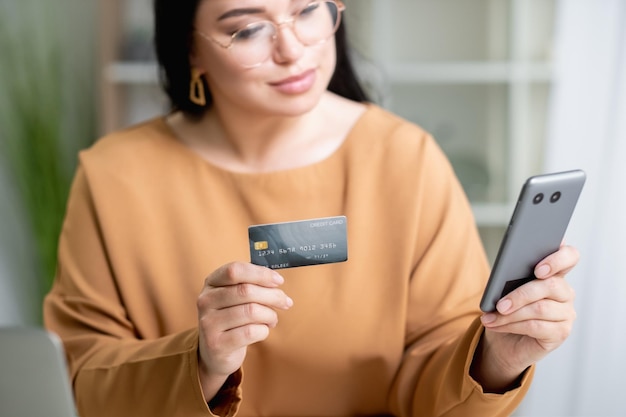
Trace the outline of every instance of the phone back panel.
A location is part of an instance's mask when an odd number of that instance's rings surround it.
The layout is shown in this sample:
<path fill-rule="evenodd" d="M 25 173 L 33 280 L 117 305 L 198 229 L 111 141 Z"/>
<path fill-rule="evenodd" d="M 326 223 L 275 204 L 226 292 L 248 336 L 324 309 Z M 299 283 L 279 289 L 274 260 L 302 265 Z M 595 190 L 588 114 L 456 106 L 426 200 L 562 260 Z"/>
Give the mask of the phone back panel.
<path fill-rule="evenodd" d="M 493 311 L 498 300 L 519 286 L 535 278 L 533 271 L 537 263 L 550 254 L 558 250 L 563 239 L 572 214 L 585 181 L 585 173 L 579 170 L 540 175 L 529 178 L 522 188 L 517 203 L 493 266 L 488 285 L 481 302 L 481 310 L 486 311 Z"/>

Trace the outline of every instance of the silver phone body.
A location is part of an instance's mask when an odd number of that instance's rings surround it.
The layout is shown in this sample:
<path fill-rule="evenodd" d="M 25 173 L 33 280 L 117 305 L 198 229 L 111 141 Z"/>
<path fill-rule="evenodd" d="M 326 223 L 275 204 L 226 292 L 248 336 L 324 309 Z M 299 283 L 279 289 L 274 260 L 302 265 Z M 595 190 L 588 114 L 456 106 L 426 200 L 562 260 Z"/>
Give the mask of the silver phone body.
<path fill-rule="evenodd" d="M 502 241 L 480 304 L 481 310 L 485 312 L 495 311 L 496 303 L 504 296 L 518 287 L 534 279 L 534 267 L 544 258 L 559 249 L 586 179 L 586 174 L 581 170 L 568 171 L 534 176 L 529 178 L 522 187 L 517 203 Z"/>

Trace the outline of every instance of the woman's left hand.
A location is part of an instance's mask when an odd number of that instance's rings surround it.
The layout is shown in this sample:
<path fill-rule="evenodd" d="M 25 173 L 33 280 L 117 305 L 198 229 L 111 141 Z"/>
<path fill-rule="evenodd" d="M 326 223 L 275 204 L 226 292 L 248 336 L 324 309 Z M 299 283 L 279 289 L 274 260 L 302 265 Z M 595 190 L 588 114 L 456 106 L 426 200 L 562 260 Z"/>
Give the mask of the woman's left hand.
<path fill-rule="evenodd" d="M 479 362 L 472 365 L 481 367 L 478 373 L 481 377 L 483 386 L 492 386 L 496 391 L 511 383 L 527 368 L 560 346 L 569 337 L 576 315 L 574 304 L 575 293 L 573 289 L 564 278 L 567 273 L 576 265 L 579 259 L 579 252 L 571 246 L 562 246 L 559 250 L 542 260 L 535 268 L 535 275 L 538 279 L 529 282 L 508 294 L 496 304 L 497 312 L 483 314 L 481 320 L 486 329 L 481 345 L 480 357 L 474 357 Z"/>

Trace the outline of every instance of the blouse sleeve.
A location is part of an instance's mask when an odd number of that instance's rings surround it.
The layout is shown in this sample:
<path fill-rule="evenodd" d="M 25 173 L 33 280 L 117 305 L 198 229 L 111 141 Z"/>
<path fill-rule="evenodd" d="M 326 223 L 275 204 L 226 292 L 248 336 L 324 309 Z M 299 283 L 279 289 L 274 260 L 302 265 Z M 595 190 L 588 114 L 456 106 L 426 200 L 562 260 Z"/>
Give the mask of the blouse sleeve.
<path fill-rule="evenodd" d="M 479 302 L 489 274 L 489 268 L 469 203 L 449 163 L 432 138 L 428 137 L 423 146 L 420 181 L 417 187 L 421 196 L 417 211 L 417 257 L 410 279 L 405 351 L 401 367 L 392 388 L 391 407 L 396 415 L 426 417 L 509 416 L 520 403 L 530 384 L 532 369 L 526 372 L 519 387 L 503 394 L 484 393 L 481 386 L 470 377 L 469 370 L 476 347 L 484 330 L 480 322 Z"/>
<path fill-rule="evenodd" d="M 240 389 L 241 373 L 237 372 L 231 376 L 211 403 L 213 412 L 209 408 L 202 392 L 197 370 L 198 332 L 197 327 L 163 337 L 146 340 L 139 338 L 131 320 L 127 316 L 122 299 L 116 287 L 115 273 L 108 258 L 96 207 L 84 169 L 79 166 L 72 187 L 59 243 L 58 266 L 54 285 L 44 301 L 44 321 L 47 328 L 60 336 L 64 343 L 77 406 L 80 416 L 116 416 L 151 417 L 157 415 L 200 417 L 216 415 L 230 416 L 236 413 L 241 397 Z"/>

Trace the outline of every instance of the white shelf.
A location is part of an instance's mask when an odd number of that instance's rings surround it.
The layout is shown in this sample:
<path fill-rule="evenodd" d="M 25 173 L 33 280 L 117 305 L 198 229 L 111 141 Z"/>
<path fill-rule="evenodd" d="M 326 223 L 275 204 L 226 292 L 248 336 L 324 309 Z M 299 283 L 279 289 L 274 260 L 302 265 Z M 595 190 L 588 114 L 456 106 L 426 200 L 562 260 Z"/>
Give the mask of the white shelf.
<path fill-rule="evenodd" d="M 514 204 L 491 204 L 473 203 L 472 208 L 477 225 L 483 227 L 503 227 L 507 226 L 511 215 L 513 211 Z"/>
<path fill-rule="evenodd" d="M 382 69 L 392 82 L 397 83 L 489 83 L 512 83 L 517 81 L 543 83 L 552 82 L 552 69 L 550 65 L 545 63 L 529 64 L 519 64 L 508 62 L 483 63 L 479 62 L 454 62 L 434 63 L 401 63 L 383 64 Z M 107 81 L 117 84 L 154 84 L 158 82 L 158 69 L 155 62 L 116 62 L 108 66 L 105 72 Z"/>
<path fill-rule="evenodd" d="M 107 66 L 104 74 L 106 81 L 115 84 L 133 84 L 154 85 L 158 84 L 158 65 L 154 62 L 124 62 L 118 61 Z"/>
<path fill-rule="evenodd" d="M 552 67 L 546 63 L 536 63 L 532 64 L 509 62 L 430 62 L 428 63 L 400 63 L 382 64 L 382 69 L 392 82 L 399 83 L 446 83 L 450 84 L 459 83 L 505 83 L 526 82 L 547 83 L 552 81 Z"/>

